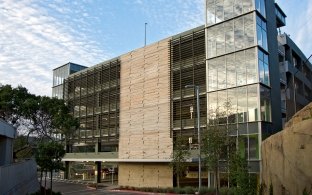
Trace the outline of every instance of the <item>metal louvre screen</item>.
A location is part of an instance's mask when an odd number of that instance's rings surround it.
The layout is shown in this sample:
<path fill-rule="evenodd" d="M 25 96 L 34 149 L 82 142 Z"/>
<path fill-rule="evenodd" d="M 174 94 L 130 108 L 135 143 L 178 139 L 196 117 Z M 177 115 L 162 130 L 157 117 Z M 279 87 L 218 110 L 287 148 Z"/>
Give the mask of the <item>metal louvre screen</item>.
<path fill-rule="evenodd" d="M 174 138 L 178 134 L 184 135 L 196 138 L 197 131 L 196 128 L 196 121 L 197 117 L 196 112 L 196 97 L 192 88 L 185 88 L 186 85 L 195 85 L 200 86 L 200 119 L 201 127 L 205 127 L 207 114 L 206 97 L 206 76 L 205 53 L 205 35 L 204 28 L 200 30 L 191 32 L 185 35 L 173 38 L 171 42 L 171 60 L 170 62 L 171 72 L 171 134 Z"/>
<path fill-rule="evenodd" d="M 87 143 L 100 142 L 102 146 L 118 146 L 119 128 L 119 117 L 120 81 L 120 60 L 112 60 L 114 61 L 107 62 L 97 65 L 93 68 L 88 69 L 75 74 L 66 79 L 64 87 L 64 98 L 74 116 L 80 120 L 80 127 L 70 140 L 72 143 L 77 142 L 83 142 Z"/>

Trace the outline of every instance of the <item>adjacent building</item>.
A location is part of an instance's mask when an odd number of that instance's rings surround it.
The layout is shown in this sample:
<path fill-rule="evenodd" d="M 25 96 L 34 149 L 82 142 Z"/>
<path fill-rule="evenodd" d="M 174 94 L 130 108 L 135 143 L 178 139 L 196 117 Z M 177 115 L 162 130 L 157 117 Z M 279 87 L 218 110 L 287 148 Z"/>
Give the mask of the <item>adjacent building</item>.
<path fill-rule="evenodd" d="M 206 0 L 206 24 L 114 58 L 70 75 L 64 80 L 63 97 L 68 104 L 74 116 L 80 119 L 80 127 L 70 139 L 65 158 L 67 170 L 66 177 L 72 179 L 96 180 L 99 182 L 105 180 L 118 181 L 118 185 L 144 187 L 170 187 L 175 185 L 175 178 L 169 164 L 173 150 L 176 136 L 181 135 L 189 139 L 189 147 L 193 155 L 189 160 L 188 168 L 180 182 L 186 185 L 198 185 L 198 158 L 196 154 L 198 148 L 196 102 L 193 89 L 185 88 L 186 84 L 199 86 L 200 108 L 200 131 L 204 132 L 217 125 L 229 130 L 229 136 L 235 138 L 240 137 L 239 148 L 240 152 L 248 161 L 250 173 L 258 177 L 261 170 L 261 143 L 265 138 L 282 129 L 284 123 L 296 112 L 311 100 L 312 65 L 300 50 L 286 34 L 279 34 L 278 29 L 286 24 L 285 15 L 279 6 L 272 0 L 249 0 L 233 1 Z M 202 180 L 212 186 L 216 185 L 214 172 L 207 173 L 203 168 Z M 228 185 L 227 172 L 221 174 L 221 185 Z M 222 119 L 216 120 L 216 109 L 225 113 Z"/>

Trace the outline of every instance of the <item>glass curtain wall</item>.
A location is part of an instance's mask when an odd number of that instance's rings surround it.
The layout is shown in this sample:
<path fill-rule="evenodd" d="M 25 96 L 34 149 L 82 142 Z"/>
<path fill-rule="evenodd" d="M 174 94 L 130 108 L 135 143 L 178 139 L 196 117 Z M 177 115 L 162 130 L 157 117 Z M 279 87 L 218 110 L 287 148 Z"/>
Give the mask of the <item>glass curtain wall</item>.
<path fill-rule="evenodd" d="M 270 89 L 265 86 L 270 86 L 269 61 L 267 37 L 267 30 L 265 4 L 265 0 L 206 0 L 206 39 L 207 49 L 206 53 L 207 75 L 207 121 L 209 126 L 217 125 L 228 129 L 230 135 L 234 137 L 239 136 L 239 148 L 241 155 L 248 159 L 251 172 L 259 172 L 259 151 L 262 128 L 264 122 L 271 122 L 271 99 Z M 217 116 L 216 111 L 225 113 L 220 120 Z"/>
<path fill-rule="evenodd" d="M 207 7 L 207 16 L 206 14 L 207 20 L 207 25 L 210 26 L 217 23 L 225 21 L 234 17 L 236 17 L 254 10 L 254 0 L 206 0 Z"/>
<path fill-rule="evenodd" d="M 100 142 L 102 146 L 107 146 L 106 149 L 109 148 L 113 151 L 117 151 L 119 130 L 119 106 L 120 86 L 119 82 L 120 74 L 120 64 L 119 60 L 116 60 L 98 65 L 93 68 L 74 75 L 65 80 L 65 100 L 68 104 L 74 116 L 78 118 L 80 122 L 80 128 L 71 139 L 72 142 L 83 142 L 92 144 Z"/>

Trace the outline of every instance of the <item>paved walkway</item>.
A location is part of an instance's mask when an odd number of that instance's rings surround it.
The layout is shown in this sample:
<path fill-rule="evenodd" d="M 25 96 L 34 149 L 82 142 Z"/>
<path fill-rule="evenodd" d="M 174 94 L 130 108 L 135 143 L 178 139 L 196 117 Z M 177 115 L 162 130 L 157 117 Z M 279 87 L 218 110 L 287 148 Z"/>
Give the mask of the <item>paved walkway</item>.
<path fill-rule="evenodd" d="M 117 185 L 113 185 L 109 182 L 105 183 L 99 183 L 97 189 L 92 187 L 88 187 L 89 184 L 93 184 L 93 182 L 79 181 L 65 180 L 57 179 L 53 179 L 52 187 L 54 192 L 60 192 L 64 195 L 89 195 L 93 194 L 98 195 L 102 194 L 102 195 L 106 194 L 119 195 L 123 195 L 127 194 L 132 195 L 152 194 L 154 193 L 135 192 L 129 191 L 125 191 L 113 190 L 119 187 Z M 47 188 L 50 188 L 50 181 L 47 177 Z"/>

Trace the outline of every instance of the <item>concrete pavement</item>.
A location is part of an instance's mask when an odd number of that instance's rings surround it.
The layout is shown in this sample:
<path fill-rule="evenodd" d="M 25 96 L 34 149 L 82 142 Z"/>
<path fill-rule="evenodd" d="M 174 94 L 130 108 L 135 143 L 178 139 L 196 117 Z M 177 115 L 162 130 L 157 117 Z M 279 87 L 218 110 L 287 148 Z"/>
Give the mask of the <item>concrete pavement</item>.
<path fill-rule="evenodd" d="M 60 180 L 53 180 L 53 191 L 56 192 L 60 192 L 64 195 L 102 195 L 106 194 L 117 195 L 125 195 L 125 194 L 129 195 L 148 194 L 153 194 L 151 193 L 137 192 L 112 190 L 118 186 L 113 186 L 109 183 L 106 183 L 109 185 L 105 185 L 105 183 L 101 183 L 98 189 L 88 187 L 87 184 L 77 183 L 72 183 L 68 181 Z M 50 185 L 50 183 L 48 180 L 47 182 L 47 186 L 49 189 Z"/>

